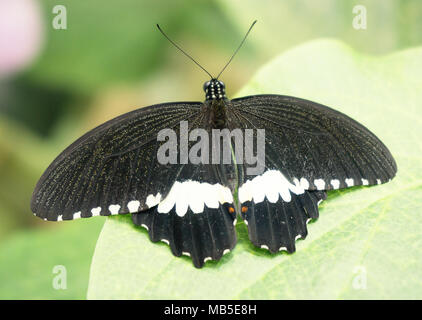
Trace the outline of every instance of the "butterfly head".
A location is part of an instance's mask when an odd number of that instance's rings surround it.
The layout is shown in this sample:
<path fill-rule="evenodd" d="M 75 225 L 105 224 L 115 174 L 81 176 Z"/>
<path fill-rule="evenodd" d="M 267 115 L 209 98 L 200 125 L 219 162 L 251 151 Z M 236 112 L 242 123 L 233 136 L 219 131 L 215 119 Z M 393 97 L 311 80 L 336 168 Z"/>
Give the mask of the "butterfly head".
<path fill-rule="evenodd" d="M 219 100 L 224 99 L 226 98 L 225 89 L 225 84 L 221 81 L 217 79 L 212 79 L 209 81 L 205 82 L 203 88 L 205 92 L 206 98 L 207 101 L 212 100 Z"/>

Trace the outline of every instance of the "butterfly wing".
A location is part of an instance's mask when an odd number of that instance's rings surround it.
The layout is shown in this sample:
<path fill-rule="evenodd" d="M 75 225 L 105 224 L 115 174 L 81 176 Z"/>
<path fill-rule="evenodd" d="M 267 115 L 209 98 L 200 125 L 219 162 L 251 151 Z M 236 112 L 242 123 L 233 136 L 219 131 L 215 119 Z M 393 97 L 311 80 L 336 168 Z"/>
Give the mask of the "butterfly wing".
<path fill-rule="evenodd" d="M 191 156 L 189 162 L 179 167 L 180 173 L 168 194 L 158 205 L 148 210 L 132 214 L 132 219 L 134 223 L 147 229 L 152 242 L 161 241 L 167 243 L 175 256 L 187 255 L 191 257 L 195 266 L 201 268 L 207 260 L 218 260 L 235 246 L 236 242 L 235 226 L 236 222 L 236 212 L 233 205 L 232 186 L 236 179 L 236 170 L 233 164 L 223 164 L 222 160 L 218 164 L 206 163 L 191 163 Z M 209 137 L 209 128 L 206 120 L 200 125 L 189 123 L 189 132 L 192 133 L 192 129 L 201 128 L 208 128 L 203 132 Z M 190 140 L 188 146 L 190 156 L 196 142 Z"/>
<path fill-rule="evenodd" d="M 176 256 L 186 255 L 191 257 L 195 266 L 199 268 L 203 266 L 208 260 L 218 260 L 235 246 L 236 242 L 235 223 L 235 214 L 230 214 L 229 209 L 233 204 L 226 203 L 213 205 L 209 207 L 205 204 L 199 211 L 192 211 L 196 208 L 188 208 L 183 214 L 177 213 L 176 206 L 172 207 L 168 213 L 160 213 L 159 205 L 146 211 L 132 214 L 132 219 L 135 225 L 142 226 L 148 230 L 151 241 L 156 242 L 161 241 L 169 245 L 173 254 Z M 208 196 L 212 196 L 212 193 L 201 193 L 198 197 Z M 191 194 L 192 199 L 197 196 Z"/>
<path fill-rule="evenodd" d="M 175 147 L 179 151 L 182 137 L 180 121 L 187 121 L 186 131 L 188 135 L 193 129 L 204 127 L 205 112 L 201 112 L 202 103 L 172 103 L 148 107 L 136 110 L 109 121 L 87 133 L 71 145 L 56 158 L 39 180 L 32 197 L 31 208 L 36 215 L 46 220 L 53 221 L 104 215 L 132 213 L 133 223 L 147 228 L 152 241 L 162 241 L 168 243 L 175 256 L 190 255 L 196 267 L 200 267 L 208 260 L 217 260 L 233 248 L 236 242 L 236 237 L 234 228 L 235 218 L 232 193 L 228 185 L 234 174 L 234 167 L 230 165 L 194 164 L 177 162 L 165 165 L 159 163 L 157 156 L 158 148 L 165 142 L 158 142 L 157 135 L 163 129 L 172 129 L 178 138 Z M 194 141 L 187 141 L 188 151 L 192 146 Z"/>
<path fill-rule="evenodd" d="M 328 107 L 306 100 L 294 97 L 275 95 L 259 95 L 231 100 L 233 113 L 243 128 L 265 128 L 265 139 L 266 169 L 282 170 L 283 175 L 292 183 L 297 179 L 306 190 L 326 190 L 343 188 L 360 185 L 369 185 L 385 183 L 395 176 L 397 169 L 396 163 L 386 146 L 372 133 L 365 127 L 349 117 Z"/>
<path fill-rule="evenodd" d="M 273 253 L 284 250 L 290 253 L 295 252 L 295 241 L 298 239 L 305 239 L 308 233 L 307 229 L 307 225 L 309 221 L 318 219 L 319 214 L 318 208 L 319 202 L 326 199 L 326 191 L 304 191 L 303 194 L 294 195 L 288 200 L 281 198 L 274 201 L 267 198 L 255 202 L 256 199 L 248 200 L 242 203 L 242 217 L 248 226 L 248 231 L 251 242 L 258 247 L 266 249 Z"/>
<path fill-rule="evenodd" d="M 200 163 L 196 164 L 189 163 L 179 167 L 180 173 L 166 197 L 156 206 L 148 210 L 132 214 L 132 222 L 147 229 L 152 242 L 161 241 L 167 243 L 175 256 L 187 255 L 191 257 L 195 266 L 201 268 L 207 260 L 218 260 L 235 246 L 237 240 L 235 231 L 236 213 L 233 204 L 233 196 L 229 186 L 235 175 L 235 169 L 233 165 L 205 164 Z M 193 143 L 192 140 L 189 144 L 189 150 L 191 150 Z"/>
<path fill-rule="evenodd" d="M 390 152 L 376 136 L 363 126 L 346 115 L 325 106 L 309 101 L 293 97 L 274 95 L 263 95 L 239 98 L 231 101 L 232 117 L 241 129 L 265 129 L 265 165 L 264 172 L 256 177 L 248 176 L 246 168 L 253 166 L 248 163 L 241 165 L 238 193 L 242 217 L 248 225 L 250 240 L 257 246 L 275 252 L 280 250 L 295 251 L 295 239 L 305 238 L 307 234 L 307 221 L 318 218 L 318 204 L 327 197 L 325 190 L 336 189 L 359 185 L 368 185 L 384 183 L 393 178 L 397 170 L 396 164 Z"/>
<path fill-rule="evenodd" d="M 157 135 L 160 130 L 167 128 L 177 128 L 181 120 L 190 120 L 194 123 L 200 120 L 200 113 L 201 103 L 189 102 L 182 102 L 156 105 L 132 111 L 109 121 L 88 132 L 63 151 L 46 170 L 36 185 L 31 202 L 31 210 L 39 217 L 48 220 L 69 220 L 80 217 L 89 217 L 95 215 L 106 215 L 133 212 L 147 209 L 155 204 L 168 193 L 172 185 L 180 173 L 180 169 L 172 165 L 162 165 L 157 162 L 157 151 L 159 146 Z"/>

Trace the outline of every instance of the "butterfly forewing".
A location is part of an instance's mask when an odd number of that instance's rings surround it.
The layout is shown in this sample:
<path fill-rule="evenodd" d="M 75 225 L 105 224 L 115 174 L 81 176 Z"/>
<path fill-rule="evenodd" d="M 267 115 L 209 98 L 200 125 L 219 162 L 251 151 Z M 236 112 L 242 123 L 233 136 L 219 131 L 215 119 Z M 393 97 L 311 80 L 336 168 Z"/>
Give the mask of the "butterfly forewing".
<path fill-rule="evenodd" d="M 393 178 L 397 170 L 396 164 L 388 149 L 377 137 L 362 125 L 344 114 L 322 105 L 306 100 L 287 96 L 271 95 L 263 95 L 239 98 L 231 101 L 231 109 L 236 116 L 241 126 L 247 128 L 265 128 L 265 147 L 266 169 L 281 170 L 284 176 L 292 183 L 299 181 L 305 189 L 314 190 L 325 190 L 336 189 L 359 185 L 370 185 L 384 183 Z M 244 180 L 249 179 L 245 173 Z"/>
<path fill-rule="evenodd" d="M 31 208 L 34 213 L 42 218 L 49 220 L 64 220 L 95 215 L 105 215 L 144 210 L 148 208 L 147 199 L 149 195 L 156 196 L 159 192 L 162 198 L 167 194 L 180 173 L 181 169 L 173 164 L 163 165 L 157 162 L 157 150 L 159 146 L 157 135 L 160 130 L 168 128 L 175 128 L 179 126 L 180 121 L 186 120 L 194 122 L 201 118 L 201 103 L 188 102 L 157 105 L 136 110 L 109 121 L 87 133 L 71 145 L 59 155 L 47 169 L 40 179 L 34 191 L 31 203 Z M 157 202 L 159 198 L 151 199 L 152 203 Z"/>

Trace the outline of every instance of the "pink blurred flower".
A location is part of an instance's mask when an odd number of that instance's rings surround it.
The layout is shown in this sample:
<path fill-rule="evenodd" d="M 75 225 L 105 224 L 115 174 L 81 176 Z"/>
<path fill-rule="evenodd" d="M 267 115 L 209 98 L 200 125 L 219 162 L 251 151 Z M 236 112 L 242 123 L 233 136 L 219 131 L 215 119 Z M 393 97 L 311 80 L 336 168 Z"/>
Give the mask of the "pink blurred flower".
<path fill-rule="evenodd" d="M 43 37 L 43 25 L 40 7 L 37 0 L 0 0 L 0 78 L 10 75 L 19 71 L 26 67 L 35 59 L 41 48 Z"/>

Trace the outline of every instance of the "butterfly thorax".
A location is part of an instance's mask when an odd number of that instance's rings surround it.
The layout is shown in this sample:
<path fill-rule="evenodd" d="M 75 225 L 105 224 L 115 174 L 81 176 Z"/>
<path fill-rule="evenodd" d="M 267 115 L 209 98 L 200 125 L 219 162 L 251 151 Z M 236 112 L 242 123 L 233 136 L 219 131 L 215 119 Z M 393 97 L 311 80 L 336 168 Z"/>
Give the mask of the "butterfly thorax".
<path fill-rule="evenodd" d="M 221 99 L 215 100 L 205 101 L 204 106 L 207 117 L 206 116 L 207 122 L 206 127 L 213 129 L 222 129 L 227 128 L 228 123 L 227 118 L 227 99 Z"/>

